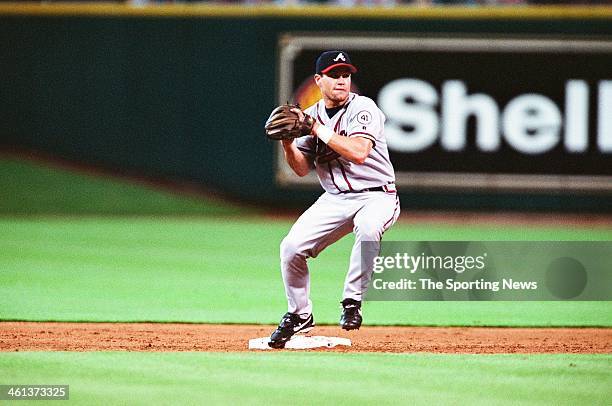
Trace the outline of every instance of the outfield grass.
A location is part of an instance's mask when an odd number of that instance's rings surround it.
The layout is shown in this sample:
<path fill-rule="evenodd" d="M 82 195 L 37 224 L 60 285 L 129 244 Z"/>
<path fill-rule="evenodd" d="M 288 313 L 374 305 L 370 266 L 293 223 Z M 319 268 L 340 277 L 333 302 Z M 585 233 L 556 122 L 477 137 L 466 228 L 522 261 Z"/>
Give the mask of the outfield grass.
<path fill-rule="evenodd" d="M 291 226 L 291 222 L 241 217 L 248 211 L 230 205 L 188 198 L 120 180 L 84 174 L 28 161 L 5 157 L 0 160 L 0 213 L 21 214 L 72 214 L 65 217 L 0 217 L 0 319 L 11 320 L 115 321 L 166 321 L 252 323 L 277 323 L 286 306 L 278 264 L 278 245 Z M 560 326 L 565 325 L 612 326 L 612 302 L 371 302 L 364 307 L 367 324 L 446 325 L 523 325 Z M 462 226 L 397 224 L 384 236 L 389 240 L 612 240 L 612 229 Z M 352 242 L 350 236 L 332 246 L 311 263 L 313 300 L 316 320 L 320 324 L 335 324 L 338 318 L 340 297 Z M 81 217 L 86 213 L 109 214 L 147 214 L 150 218 L 110 217 Z M 202 215 L 196 218 L 150 217 L 157 214 L 179 214 Z"/>
<path fill-rule="evenodd" d="M 22 216 L 0 218 L 0 320 L 133 321 L 233 323 L 277 323 L 286 306 L 278 264 L 278 245 L 292 223 L 245 216 L 245 209 L 207 201 L 188 199 L 141 185 L 60 170 L 33 163 L 0 158 L 0 213 Z M 608 404 L 612 394 L 612 355 L 474 355 L 301 353 L 297 352 L 249 353 L 27 352 L 0 353 L 0 384 L 70 384 L 70 402 L 80 404 L 380 404 Z M 612 302 L 376 302 L 365 304 L 365 324 L 549 326 L 612 326 Z M 386 235 L 387 240 L 612 240 L 611 229 L 461 226 L 397 224 Z M 339 302 L 352 239 L 347 237 L 312 261 L 312 296 L 317 324 L 336 324 L 339 314 Z M 63 217 L 29 217 L 25 214 L 70 214 Z M 152 215 L 187 214 L 199 217 L 152 217 Z M 115 214 L 144 214 L 150 217 L 119 217 Z M 82 217 L 94 213 L 99 217 Z"/>
<path fill-rule="evenodd" d="M 0 218 L 0 320 L 15 320 L 208 322 L 213 323 L 276 323 L 287 307 L 278 265 L 278 244 L 290 227 L 291 222 L 252 218 L 248 219 L 106 218 L 69 217 L 65 218 Z M 364 307 L 366 324 L 439 325 L 562 326 L 612 326 L 612 302 L 369 302 Z M 575 228 L 476 227 L 398 224 L 385 235 L 390 240 L 611 240 L 612 230 Z M 352 240 L 348 237 L 331 247 L 312 262 L 312 294 L 316 321 L 320 324 L 335 324 L 339 316 L 339 303 Z"/>
<path fill-rule="evenodd" d="M 389 354 L 288 353 L 55 353 L 0 353 L 0 374 L 3 384 L 70 384 L 70 402 L 80 404 L 297 404 L 332 404 L 336 405 L 373 404 L 538 404 L 573 405 L 577 404 L 606 405 L 612 396 L 612 355 L 479 355 Z"/>
<path fill-rule="evenodd" d="M 251 213 L 255 210 L 237 206 L 225 202 L 194 198 L 179 195 L 153 186 L 117 178 L 92 175 L 26 160 L 0 156 L 0 213 L 12 215 L 51 214 L 61 214 L 80 215 L 84 214 L 111 215 L 231 215 Z"/>

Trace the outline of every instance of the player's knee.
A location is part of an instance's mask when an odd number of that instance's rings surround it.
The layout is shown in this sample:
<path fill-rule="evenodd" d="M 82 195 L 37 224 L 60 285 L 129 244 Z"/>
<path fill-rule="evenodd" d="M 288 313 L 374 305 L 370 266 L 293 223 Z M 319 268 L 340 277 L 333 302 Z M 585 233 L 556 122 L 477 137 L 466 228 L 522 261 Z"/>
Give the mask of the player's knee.
<path fill-rule="evenodd" d="M 294 257 L 300 255 L 299 245 L 295 240 L 287 236 L 282 241 L 280 245 L 280 256 L 281 260 L 289 260 Z"/>
<path fill-rule="evenodd" d="M 382 232 L 381 227 L 377 224 L 365 221 L 355 225 L 354 231 L 358 238 L 364 241 L 379 241 L 382 236 Z"/>

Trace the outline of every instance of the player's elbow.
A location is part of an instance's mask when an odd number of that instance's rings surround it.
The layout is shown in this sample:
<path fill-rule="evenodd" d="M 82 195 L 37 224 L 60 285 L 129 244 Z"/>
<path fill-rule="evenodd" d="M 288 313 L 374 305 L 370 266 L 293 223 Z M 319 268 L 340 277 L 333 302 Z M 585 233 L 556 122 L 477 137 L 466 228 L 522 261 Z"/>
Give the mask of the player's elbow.
<path fill-rule="evenodd" d="M 354 153 L 350 160 L 354 163 L 359 165 L 364 164 L 369 154 L 369 151 L 365 150 L 366 151 L 361 151 Z"/>
<path fill-rule="evenodd" d="M 349 160 L 358 165 L 364 164 L 371 151 L 371 142 L 368 140 L 360 138 L 355 144 Z"/>
<path fill-rule="evenodd" d="M 355 158 L 355 163 L 360 165 L 365 163 L 367 156 L 366 154 L 362 154 Z"/>

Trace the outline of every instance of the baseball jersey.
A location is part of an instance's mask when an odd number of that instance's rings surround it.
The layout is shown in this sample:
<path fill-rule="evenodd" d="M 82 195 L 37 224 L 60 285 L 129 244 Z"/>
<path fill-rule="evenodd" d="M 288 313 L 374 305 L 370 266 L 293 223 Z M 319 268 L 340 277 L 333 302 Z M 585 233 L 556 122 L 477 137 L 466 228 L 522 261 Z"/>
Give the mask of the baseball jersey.
<path fill-rule="evenodd" d="M 325 191 L 334 194 L 356 192 L 364 189 L 392 184 L 395 180 L 394 170 L 390 161 L 384 131 L 385 116 L 372 99 L 350 92 L 347 103 L 331 118 L 327 116 L 323 99 L 304 111 L 313 117 L 321 124 L 331 129 L 336 133 L 342 136 L 353 137 L 363 137 L 372 141 L 373 145 L 370 153 L 363 164 L 355 164 L 338 154 L 315 136 L 306 136 L 296 139 L 296 147 L 309 158 Z"/>

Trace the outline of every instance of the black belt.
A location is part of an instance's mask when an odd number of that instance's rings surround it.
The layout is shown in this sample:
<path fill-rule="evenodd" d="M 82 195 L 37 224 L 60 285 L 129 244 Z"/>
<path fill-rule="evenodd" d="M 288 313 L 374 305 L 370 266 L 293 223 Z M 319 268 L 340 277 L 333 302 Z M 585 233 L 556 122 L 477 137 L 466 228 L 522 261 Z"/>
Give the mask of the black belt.
<path fill-rule="evenodd" d="M 365 188 L 367 189 L 355 190 L 343 191 L 340 193 L 357 193 L 368 192 L 379 191 L 384 192 L 385 190 L 383 186 L 377 186 L 379 187 Z"/>

